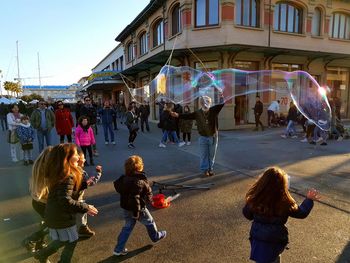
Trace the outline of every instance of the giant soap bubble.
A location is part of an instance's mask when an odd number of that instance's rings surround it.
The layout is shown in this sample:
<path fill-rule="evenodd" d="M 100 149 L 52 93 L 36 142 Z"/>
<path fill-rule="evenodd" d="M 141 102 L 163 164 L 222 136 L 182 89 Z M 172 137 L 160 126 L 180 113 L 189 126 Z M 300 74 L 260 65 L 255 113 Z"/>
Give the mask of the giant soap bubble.
<path fill-rule="evenodd" d="M 248 71 L 233 69 L 225 69 L 209 71 L 203 71 L 186 66 L 176 67 L 167 65 L 162 67 L 158 75 L 147 85 L 141 88 L 129 89 L 135 101 L 142 103 L 146 97 L 150 103 L 162 100 L 182 105 L 191 103 L 195 101 L 200 97 L 204 95 L 211 97 L 213 105 L 221 103 L 222 99 L 227 103 L 234 103 L 234 97 L 245 95 L 251 96 L 251 100 L 255 101 L 255 97 L 258 93 L 262 97 L 264 101 L 271 101 L 281 98 L 291 98 L 298 109 L 305 117 L 323 130 L 329 130 L 330 126 L 331 112 L 325 89 L 319 86 L 315 79 L 306 72 L 302 71 L 287 72 L 276 70 Z"/>

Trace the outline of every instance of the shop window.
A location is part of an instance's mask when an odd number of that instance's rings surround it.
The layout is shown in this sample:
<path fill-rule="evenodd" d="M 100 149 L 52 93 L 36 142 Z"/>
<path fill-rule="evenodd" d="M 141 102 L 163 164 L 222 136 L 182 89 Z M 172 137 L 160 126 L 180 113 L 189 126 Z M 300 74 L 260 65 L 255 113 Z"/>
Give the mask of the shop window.
<path fill-rule="evenodd" d="M 172 27 L 172 37 L 180 32 L 181 32 L 181 17 L 180 6 L 179 4 L 175 4 L 177 5 L 173 8 L 171 16 L 172 20 L 171 19 Z"/>
<path fill-rule="evenodd" d="M 198 27 L 202 27 L 218 25 L 219 23 L 219 0 L 196 0 L 195 11 L 195 26 Z"/>
<path fill-rule="evenodd" d="M 273 63 L 272 66 L 273 70 L 280 70 L 290 72 L 300 70 L 302 70 L 302 66 L 298 64 L 285 64 Z"/>
<path fill-rule="evenodd" d="M 315 8 L 314 13 L 312 20 L 312 35 L 315 36 L 321 36 L 322 18 L 322 13 L 320 9 L 321 8 Z"/>
<path fill-rule="evenodd" d="M 302 34 L 302 24 L 303 18 L 302 9 L 287 3 L 278 3 L 280 4 L 276 4 L 274 11 L 274 30 L 284 32 Z"/>
<path fill-rule="evenodd" d="M 148 51 L 148 46 L 147 35 L 145 31 L 139 38 L 140 54 L 141 56 L 147 53 Z"/>
<path fill-rule="evenodd" d="M 153 47 L 156 47 L 162 44 L 163 44 L 164 40 L 164 31 L 163 20 L 160 20 L 154 25 L 153 30 Z"/>
<path fill-rule="evenodd" d="M 236 3 L 236 24 L 241 26 L 254 27 L 259 27 L 260 25 L 260 1 L 258 0 L 237 0 Z"/>
<path fill-rule="evenodd" d="M 133 44 L 131 41 L 127 46 L 127 58 L 128 62 L 131 62 L 134 58 L 134 53 Z"/>
<path fill-rule="evenodd" d="M 332 17 L 332 21 L 330 25 L 330 37 L 338 39 L 341 39 L 350 40 L 350 15 L 345 14 L 341 13 L 333 13 Z"/>

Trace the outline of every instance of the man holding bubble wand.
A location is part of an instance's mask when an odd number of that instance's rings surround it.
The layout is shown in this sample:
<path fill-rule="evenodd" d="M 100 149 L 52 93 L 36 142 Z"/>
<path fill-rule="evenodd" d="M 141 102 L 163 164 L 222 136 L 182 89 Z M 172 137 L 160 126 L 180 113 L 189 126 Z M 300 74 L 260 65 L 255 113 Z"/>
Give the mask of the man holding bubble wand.
<path fill-rule="evenodd" d="M 214 176 L 213 170 L 218 142 L 218 116 L 220 112 L 224 105 L 224 100 L 223 95 L 224 94 L 220 93 L 220 104 L 212 106 L 212 99 L 208 96 L 201 96 L 199 100 L 201 108 L 198 110 L 191 113 L 184 113 L 182 114 L 172 113 L 174 117 L 178 117 L 181 119 L 196 120 L 199 135 L 200 163 L 200 170 L 204 177 Z"/>

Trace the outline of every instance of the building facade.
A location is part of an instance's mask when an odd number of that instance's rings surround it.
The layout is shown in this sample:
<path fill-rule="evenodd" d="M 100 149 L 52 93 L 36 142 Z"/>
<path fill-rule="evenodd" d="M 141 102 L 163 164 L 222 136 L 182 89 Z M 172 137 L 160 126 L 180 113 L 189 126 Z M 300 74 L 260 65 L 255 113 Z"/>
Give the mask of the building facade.
<path fill-rule="evenodd" d="M 121 79 L 119 73 L 123 71 L 125 66 L 124 59 L 124 49 L 121 43 L 116 47 L 92 69 L 92 74 L 86 78 L 82 82 L 82 86 L 81 93 L 86 95 L 90 95 L 96 103 L 101 104 L 105 100 L 109 100 L 113 103 L 122 102 L 126 91 L 126 88 L 123 81 Z"/>
<path fill-rule="evenodd" d="M 116 38 L 124 47 L 125 67 L 122 72 L 130 81 L 130 86 L 139 87 L 146 86 L 158 73 L 169 57 L 174 46 L 171 64 L 175 66 L 188 66 L 199 69 L 203 67 L 213 70 L 217 69 L 234 68 L 246 70 L 282 70 L 287 71 L 302 70 L 309 73 L 323 86 L 328 86 L 331 91 L 330 96 L 337 96 L 342 100 L 341 115 L 348 119 L 350 115 L 349 95 L 350 75 L 350 1 L 330 0 L 257 0 L 152 0 L 142 11 Z M 221 129 L 230 129 L 236 126 L 254 122 L 252 106 L 255 102 L 255 94 L 238 96 L 226 103 L 221 115 Z M 264 93 L 262 99 L 265 106 L 275 99 L 280 99 L 278 94 Z M 287 110 L 291 98 L 287 97 L 282 100 L 282 109 Z M 152 105 L 151 118 L 158 119 L 156 105 Z M 191 108 L 196 108 L 195 103 Z M 182 82 L 186 81 L 184 76 Z"/>
<path fill-rule="evenodd" d="M 43 97 L 46 101 L 50 101 L 65 100 L 71 102 L 75 102 L 76 96 L 76 92 L 78 88 L 78 84 L 72 84 L 74 85 L 64 86 L 52 86 L 26 85 L 22 86 L 23 91 L 23 95 L 30 95 L 35 93 Z"/>

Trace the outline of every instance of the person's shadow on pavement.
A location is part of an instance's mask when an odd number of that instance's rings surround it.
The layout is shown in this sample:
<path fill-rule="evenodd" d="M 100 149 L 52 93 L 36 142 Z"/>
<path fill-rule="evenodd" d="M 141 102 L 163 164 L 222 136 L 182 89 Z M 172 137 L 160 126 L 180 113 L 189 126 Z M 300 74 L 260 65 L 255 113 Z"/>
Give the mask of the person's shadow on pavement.
<path fill-rule="evenodd" d="M 146 251 L 151 249 L 154 246 L 150 244 L 132 251 L 129 251 L 127 255 L 123 256 L 114 256 L 114 255 L 101 261 L 98 261 L 98 263 L 111 263 L 122 262 L 131 258 Z"/>

